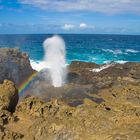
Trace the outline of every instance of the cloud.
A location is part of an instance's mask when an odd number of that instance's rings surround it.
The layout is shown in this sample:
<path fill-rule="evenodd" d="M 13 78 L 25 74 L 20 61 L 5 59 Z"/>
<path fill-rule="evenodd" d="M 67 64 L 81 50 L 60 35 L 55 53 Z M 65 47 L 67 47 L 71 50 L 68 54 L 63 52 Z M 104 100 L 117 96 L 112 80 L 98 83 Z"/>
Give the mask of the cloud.
<path fill-rule="evenodd" d="M 130 13 L 135 13 L 140 14 L 140 0 L 52 0 L 18 0 L 21 4 L 30 5 L 37 7 L 44 10 L 48 10 L 63 11 L 87 11 L 98 12 L 108 14 L 112 14 L 125 13 L 129 12 Z"/>
<path fill-rule="evenodd" d="M 71 30 L 75 29 L 75 30 L 79 31 L 84 29 L 89 30 L 94 30 L 95 28 L 95 26 L 93 25 L 88 25 L 85 23 L 80 23 L 79 25 L 75 24 L 64 24 L 61 28 L 61 29 L 70 31 Z"/>
<path fill-rule="evenodd" d="M 56 34 L 63 33 L 90 33 L 103 34 L 101 33 L 108 34 L 140 34 L 140 28 L 134 28 L 136 29 L 130 28 L 132 29 L 125 27 L 102 27 L 102 28 L 97 26 L 91 25 L 89 24 L 86 29 L 82 30 L 84 29 L 79 28 L 79 25 L 81 24 L 71 24 L 74 27 L 68 30 L 67 28 L 67 30 L 61 27 L 67 27 L 65 23 L 65 25 L 61 26 L 63 25 L 58 23 L 50 24 L 45 23 L 40 24 L 36 23 L 25 23 L 21 24 L 15 23 L 0 23 L 0 34 L 6 34 L 6 33 L 10 34 L 21 33 L 19 34 L 38 33 L 52 33 Z M 71 25 L 69 24 L 67 24 L 67 25 Z"/>
<path fill-rule="evenodd" d="M 62 29 L 66 30 L 70 30 L 74 28 L 75 26 L 72 24 L 64 24 L 66 25 L 62 26 Z"/>
<path fill-rule="evenodd" d="M 83 23 L 80 23 L 79 27 L 83 29 L 87 28 L 87 24 Z"/>

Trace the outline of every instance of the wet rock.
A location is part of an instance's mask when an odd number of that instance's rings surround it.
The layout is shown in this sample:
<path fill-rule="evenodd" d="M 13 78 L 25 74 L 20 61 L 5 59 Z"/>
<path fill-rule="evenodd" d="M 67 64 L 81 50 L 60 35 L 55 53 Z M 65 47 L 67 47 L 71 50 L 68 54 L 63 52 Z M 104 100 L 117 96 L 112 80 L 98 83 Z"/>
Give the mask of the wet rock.
<path fill-rule="evenodd" d="M 72 61 L 72 63 L 70 65 L 70 69 L 78 70 L 83 69 L 88 69 L 95 68 L 99 67 L 99 65 L 95 63 L 86 62 L 78 61 Z"/>
<path fill-rule="evenodd" d="M 76 84 L 93 84 L 100 89 L 112 86 L 113 85 L 128 83 L 130 83 L 135 84 L 140 83 L 140 64 L 138 63 L 131 63 L 131 62 L 123 64 L 112 63 L 107 65 L 107 67 L 105 67 L 106 65 L 98 65 L 93 63 L 89 63 L 77 61 L 76 62 L 72 62 L 69 67 L 69 74 L 68 76 L 69 82 Z M 92 70 L 97 69 L 101 69 L 101 70 L 97 72 Z M 120 78 L 120 81 L 118 82 L 117 78 Z M 105 68 L 102 68 L 103 67 Z"/>
<path fill-rule="evenodd" d="M 27 96 L 34 96 L 38 97 L 43 100 L 48 102 L 49 101 L 53 98 L 62 100 L 63 101 L 72 106 L 77 106 L 81 104 L 83 104 L 84 99 L 86 98 L 90 99 L 95 102 L 99 103 L 103 101 L 104 100 L 99 97 L 92 97 L 94 96 L 92 95 L 97 93 L 97 89 L 95 88 L 91 85 L 77 85 L 69 84 L 62 87 L 56 88 L 52 86 L 45 84 L 44 84 L 41 82 L 39 82 L 37 86 L 35 83 L 32 83 L 31 87 L 26 91 L 25 91 L 23 96 L 19 98 L 21 99 L 21 100 Z"/>
<path fill-rule="evenodd" d="M 16 49 L 4 48 L 0 48 L 0 82 L 3 82 L 4 79 L 7 79 L 13 81 L 17 86 L 19 85 L 25 80 L 34 72 L 30 65 L 29 58 L 27 54 L 25 53 L 21 53 L 19 49 L 15 48 Z"/>

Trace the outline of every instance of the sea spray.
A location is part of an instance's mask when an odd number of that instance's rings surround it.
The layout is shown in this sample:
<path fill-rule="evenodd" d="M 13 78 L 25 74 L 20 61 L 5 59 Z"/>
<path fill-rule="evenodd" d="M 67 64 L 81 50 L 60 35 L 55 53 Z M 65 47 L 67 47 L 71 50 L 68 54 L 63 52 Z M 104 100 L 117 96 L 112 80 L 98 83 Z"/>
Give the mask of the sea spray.
<path fill-rule="evenodd" d="M 45 52 L 44 60 L 47 66 L 49 75 L 50 75 L 51 80 L 51 84 L 56 87 L 60 87 L 61 86 L 65 83 L 67 71 L 66 65 L 65 52 L 65 44 L 64 39 L 57 35 L 54 35 L 54 36 L 45 40 L 43 44 Z"/>

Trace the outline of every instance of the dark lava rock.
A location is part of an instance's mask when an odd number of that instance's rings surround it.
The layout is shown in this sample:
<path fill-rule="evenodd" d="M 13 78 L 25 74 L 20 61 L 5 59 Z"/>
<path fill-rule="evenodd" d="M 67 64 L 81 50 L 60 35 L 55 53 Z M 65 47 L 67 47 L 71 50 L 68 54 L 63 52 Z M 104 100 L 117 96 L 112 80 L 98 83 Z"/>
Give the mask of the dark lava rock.
<path fill-rule="evenodd" d="M 89 63 L 77 61 L 76 62 L 72 62 L 69 67 L 68 79 L 70 83 L 85 85 L 86 84 L 92 84 L 96 87 L 100 89 L 112 86 L 112 85 L 116 85 L 118 83 L 118 79 L 125 82 L 129 83 L 130 82 L 136 84 L 140 82 L 140 63 L 134 63 L 130 62 L 123 64 L 112 63 L 104 65 L 98 65 L 94 63 Z M 97 68 L 100 71 L 96 71 Z M 120 81 L 119 82 L 120 84 Z"/>
<path fill-rule="evenodd" d="M 86 62 L 78 61 L 72 61 L 70 65 L 71 70 L 72 69 L 77 69 L 75 70 L 80 69 L 78 70 L 83 69 L 95 68 L 99 67 L 99 65 L 95 63 Z"/>
<path fill-rule="evenodd" d="M 85 62 L 75 61 L 76 62 L 72 62 L 68 68 L 69 72 L 68 73 L 67 82 L 64 86 L 57 88 L 54 87 L 49 85 L 49 81 L 47 80 L 49 76 L 47 70 L 44 70 L 38 73 L 36 77 L 31 81 L 26 90 L 24 90 L 24 94 L 20 96 L 23 98 L 29 95 L 32 96 L 36 96 L 46 101 L 48 101 L 52 98 L 62 99 L 72 106 L 76 106 L 82 104 L 84 99 L 87 98 L 95 102 L 99 103 L 105 101 L 99 97 L 93 97 L 94 95 L 99 93 L 101 89 L 109 88 L 113 86 L 126 85 L 130 83 L 132 84 L 136 84 L 140 83 L 140 77 L 139 79 L 140 71 L 140 64 L 138 63 L 129 63 L 121 64 L 113 63 L 105 65 L 98 65 L 94 63 L 89 63 Z M 94 71 L 95 69 L 99 69 L 99 71 Z"/>
<path fill-rule="evenodd" d="M 27 54 L 25 53 L 20 52 L 20 50 L 16 48 L 12 49 L 8 48 L 0 48 L 0 82 L 3 82 L 4 79 L 7 79 L 13 81 L 17 86 L 19 85 L 34 72 L 30 65 L 29 58 Z"/>

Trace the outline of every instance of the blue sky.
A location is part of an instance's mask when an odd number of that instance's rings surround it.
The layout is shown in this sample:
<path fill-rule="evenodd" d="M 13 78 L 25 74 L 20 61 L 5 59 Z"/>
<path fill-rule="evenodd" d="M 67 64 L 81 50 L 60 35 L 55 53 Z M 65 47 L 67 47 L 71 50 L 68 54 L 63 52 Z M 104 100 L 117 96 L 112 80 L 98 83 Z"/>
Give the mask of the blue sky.
<path fill-rule="evenodd" d="M 140 0 L 0 0 L 0 34 L 13 34 L 48 33 L 77 33 L 110 34 L 140 34 Z"/>

